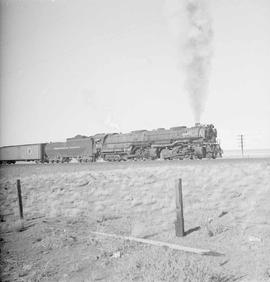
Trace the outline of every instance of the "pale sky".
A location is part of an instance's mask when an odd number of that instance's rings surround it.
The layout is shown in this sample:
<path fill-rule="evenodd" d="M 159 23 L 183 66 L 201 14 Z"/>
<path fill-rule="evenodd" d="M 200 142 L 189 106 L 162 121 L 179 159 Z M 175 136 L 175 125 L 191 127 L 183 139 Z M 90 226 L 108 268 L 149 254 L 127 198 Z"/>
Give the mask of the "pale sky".
<path fill-rule="evenodd" d="M 179 47 L 174 39 L 167 18 L 165 0 L 1 0 L 0 64 L 1 68 L 0 88 L 1 92 L 1 119 L 0 146 L 5 145 L 59 141 L 77 134 L 91 135 L 102 132 L 127 132 L 131 130 L 165 128 L 181 125 L 193 126 L 194 118 L 188 96 L 183 86 L 184 75 L 179 67 Z M 201 123 L 214 123 L 218 131 L 218 136 L 224 149 L 238 148 L 237 134 L 244 134 L 247 148 L 253 149 L 270 148 L 270 0 L 209 0 L 211 5 L 211 15 L 214 33 L 213 42 L 213 54 L 209 90 Z"/>

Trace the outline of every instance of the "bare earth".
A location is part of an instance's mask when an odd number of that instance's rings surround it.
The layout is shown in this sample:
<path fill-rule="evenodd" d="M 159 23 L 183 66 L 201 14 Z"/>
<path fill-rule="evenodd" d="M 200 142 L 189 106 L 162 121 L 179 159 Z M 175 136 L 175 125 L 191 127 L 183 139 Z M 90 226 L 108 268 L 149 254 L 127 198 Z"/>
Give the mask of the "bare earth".
<path fill-rule="evenodd" d="M 202 161 L 170 161 L 111 163 L 52 165 L 18 165 L 1 167 L 0 189 L 1 221 L 1 269 L 2 281 L 224 281 L 270 281 L 270 159 L 241 159 Z M 222 256 L 205 256 L 91 234 L 91 231 L 95 231 L 162 241 L 197 248 L 208 249 L 225 255 Z M 183 179 L 184 212 L 186 236 L 182 238 L 175 237 L 175 181 L 178 177 Z M 16 183 L 16 179 L 21 179 L 24 208 L 24 222 L 19 222 Z"/>

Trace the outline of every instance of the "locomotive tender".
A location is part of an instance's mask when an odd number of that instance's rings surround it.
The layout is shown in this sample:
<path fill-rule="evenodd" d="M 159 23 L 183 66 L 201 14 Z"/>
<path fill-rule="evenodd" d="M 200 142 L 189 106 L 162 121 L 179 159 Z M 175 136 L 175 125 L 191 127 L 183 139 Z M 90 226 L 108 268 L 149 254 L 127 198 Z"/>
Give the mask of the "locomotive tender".
<path fill-rule="evenodd" d="M 0 163 L 14 163 L 21 160 L 25 161 L 48 162 L 52 163 L 57 162 L 68 162 L 75 158 L 80 162 L 92 162 L 101 159 L 108 161 L 116 161 L 158 159 L 192 159 L 213 158 L 222 157 L 222 150 L 217 142 L 217 132 L 212 124 L 206 125 L 197 124 L 193 127 L 188 128 L 184 126 L 174 127 L 168 129 L 160 128 L 152 131 L 144 130 L 139 130 L 124 134 L 120 133 L 103 134 L 97 134 L 93 136 L 84 136 L 78 135 L 72 138 L 66 139 L 66 142 L 54 142 L 30 145 L 9 146 L 0 148 Z M 40 148 L 34 156 L 27 155 L 25 152 L 25 146 L 40 146 Z"/>
<path fill-rule="evenodd" d="M 95 146 L 93 138 L 78 135 L 73 138 L 69 138 L 64 142 L 53 142 L 46 144 L 45 151 L 48 161 L 53 163 L 56 162 L 68 162 L 73 159 L 76 159 L 81 162 L 94 161 L 95 157 Z"/>

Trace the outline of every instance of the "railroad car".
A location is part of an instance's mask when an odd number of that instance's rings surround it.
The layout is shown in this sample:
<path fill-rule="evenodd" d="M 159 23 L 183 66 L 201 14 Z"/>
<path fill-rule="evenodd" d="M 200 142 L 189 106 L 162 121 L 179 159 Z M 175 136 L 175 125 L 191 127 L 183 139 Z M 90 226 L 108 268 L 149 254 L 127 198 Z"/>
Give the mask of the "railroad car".
<path fill-rule="evenodd" d="M 60 163 L 69 162 L 73 159 L 77 159 L 80 162 L 91 162 L 95 160 L 96 154 L 94 139 L 89 137 L 79 135 L 72 138 L 66 139 L 66 142 L 54 142 L 48 143 L 45 147 L 45 152 L 48 157 L 49 162 L 55 163 L 62 162 Z"/>
<path fill-rule="evenodd" d="M 45 153 L 45 149 L 46 143 L 42 143 L 40 144 L 34 144 L 18 145 L 1 147 L 0 150 L 0 163 L 3 164 L 3 163 L 12 164 L 16 163 L 16 161 L 31 161 L 42 162 L 46 162 L 48 161 L 47 157 Z"/>

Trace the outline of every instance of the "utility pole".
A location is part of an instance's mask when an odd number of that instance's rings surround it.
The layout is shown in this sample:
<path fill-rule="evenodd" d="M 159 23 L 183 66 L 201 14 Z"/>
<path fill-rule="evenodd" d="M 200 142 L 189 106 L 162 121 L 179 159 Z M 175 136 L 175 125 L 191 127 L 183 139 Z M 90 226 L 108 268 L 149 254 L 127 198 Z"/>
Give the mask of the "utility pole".
<path fill-rule="evenodd" d="M 241 149 L 242 157 L 244 157 L 244 135 L 242 134 L 240 134 L 240 143 Z"/>

